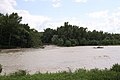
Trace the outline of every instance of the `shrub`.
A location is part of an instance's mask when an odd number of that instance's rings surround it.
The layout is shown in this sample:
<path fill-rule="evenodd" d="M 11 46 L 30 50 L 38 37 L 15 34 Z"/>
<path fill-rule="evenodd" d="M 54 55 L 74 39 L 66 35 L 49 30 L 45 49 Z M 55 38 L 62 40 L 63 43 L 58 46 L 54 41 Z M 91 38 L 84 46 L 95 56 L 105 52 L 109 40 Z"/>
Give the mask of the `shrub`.
<path fill-rule="evenodd" d="M 63 46 L 64 44 L 64 40 L 61 38 L 59 38 L 57 44 L 59 46 Z"/>
<path fill-rule="evenodd" d="M 65 46 L 67 46 L 67 47 L 71 46 L 71 41 L 70 40 L 66 40 L 65 42 Z"/>
<path fill-rule="evenodd" d="M 87 45 L 88 43 L 88 41 L 84 38 L 79 40 L 79 45 Z"/>
<path fill-rule="evenodd" d="M 98 45 L 99 43 L 99 41 L 95 40 L 89 40 L 88 44 L 89 42 L 89 45 Z"/>
<path fill-rule="evenodd" d="M 27 74 L 26 70 L 20 70 L 14 73 L 11 73 L 10 76 L 23 76 L 27 75 Z"/>
<path fill-rule="evenodd" d="M 70 39 L 72 47 L 73 46 L 74 46 L 78 45 L 78 41 L 75 39 Z"/>
<path fill-rule="evenodd" d="M 58 35 L 53 35 L 52 39 L 51 40 L 53 44 L 57 44 L 58 42 Z"/>
<path fill-rule="evenodd" d="M 110 70 L 118 72 L 120 72 L 120 65 L 118 64 L 114 64 Z"/>

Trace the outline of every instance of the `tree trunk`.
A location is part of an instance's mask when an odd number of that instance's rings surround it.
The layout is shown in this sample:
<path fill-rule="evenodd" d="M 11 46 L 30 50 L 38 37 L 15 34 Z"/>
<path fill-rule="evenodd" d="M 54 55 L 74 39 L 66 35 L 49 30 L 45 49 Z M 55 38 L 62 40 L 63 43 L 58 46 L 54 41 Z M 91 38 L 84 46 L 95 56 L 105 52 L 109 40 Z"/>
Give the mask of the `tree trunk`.
<path fill-rule="evenodd" d="M 0 41 L 2 41 L 2 30 L 1 28 L 0 38 L 1 36 Z"/>
<path fill-rule="evenodd" d="M 9 43 L 8 41 L 9 48 L 11 44 L 11 34 L 10 32 L 9 39 Z"/>

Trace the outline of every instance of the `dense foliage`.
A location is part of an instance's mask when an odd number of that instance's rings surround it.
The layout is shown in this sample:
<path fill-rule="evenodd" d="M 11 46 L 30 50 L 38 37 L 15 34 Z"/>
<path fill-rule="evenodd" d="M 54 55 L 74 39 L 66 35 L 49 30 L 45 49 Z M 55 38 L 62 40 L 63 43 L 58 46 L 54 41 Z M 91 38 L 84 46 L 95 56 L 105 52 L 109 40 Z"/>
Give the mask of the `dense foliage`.
<path fill-rule="evenodd" d="M 21 48 L 26 47 L 37 47 L 42 44 L 40 37 L 41 37 L 39 32 L 38 31 L 34 29 L 29 29 L 31 28 L 27 25 L 29 24 L 25 24 L 19 23 L 22 21 L 22 17 L 19 17 L 17 13 L 13 13 L 9 15 L 7 14 L 3 15 L 5 14 L 0 14 L 0 48 L 10 48 L 23 47 Z"/>
<path fill-rule="evenodd" d="M 65 21 L 64 26 L 59 27 L 55 30 L 48 28 L 44 30 L 43 37 L 42 39 L 44 43 L 50 44 L 54 44 L 60 46 L 71 46 L 86 45 L 120 45 L 120 34 L 113 34 L 101 31 L 95 31 L 97 30 L 89 31 L 87 30 L 89 29 L 82 27 L 81 27 L 74 25 L 70 25 L 67 21 L 66 23 Z"/>
<path fill-rule="evenodd" d="M 21 47 L 19 48 L 30 47 L 38 47 L 43 44 L 54 44 L 60 46 L 72 46 L 89 45 L 120 45 L 120 34 L 113 34 L 101 31 L 95 31 L 97 30 L 90 31 L 86 28 L 77 26 L 75 25 L 71 25 L 67 22 L 64 23 L 64 26 L 61 26 L 56 29 L 56 30 L 49 28 L 45 29 L 44 32 L 38 32 L 38 31 L 34 29 L 29 29 L 31 28 L 27 25 L 29 24 L 23 24 L 21 23 L 22 19 L 23 18 L 17 15 L 19 14 L 15 13 L 13 13 L 9 15 L 7 14 L 0 14 L 0 48 L 14 48 Z"/>
<path fill-rule="evenodd" d="M 19 72 L 16 72 L 10 75 L 8 75 L 0 76 L 0 80 L 120 80 L 120 73 L 119 69 L 117 72 L 116 70 L 114 71 L 115 68 L 114 67 L 115 65 L 119 65 L 115 67 L 118 69 L 119 68 L 120 70 L 120 65 L 116 64 L 110 69 L 106 69 L 102 70 L 96 69 L 87 70 L 83 69 L 79 69 L 74 72 L 68 71 L 70 72 L 62 71 L 64 72 L 52 73 L 40 73 L 32 75 L 27 74 L 24 70 L 20 70 Z"/>

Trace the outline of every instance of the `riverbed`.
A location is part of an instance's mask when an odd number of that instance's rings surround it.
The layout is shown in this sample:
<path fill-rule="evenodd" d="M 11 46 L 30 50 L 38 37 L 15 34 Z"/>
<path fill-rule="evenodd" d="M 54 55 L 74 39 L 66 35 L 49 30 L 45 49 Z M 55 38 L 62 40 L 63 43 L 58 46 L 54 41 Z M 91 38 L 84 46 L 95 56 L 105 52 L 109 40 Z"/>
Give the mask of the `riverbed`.
<path fill-rule="evenodd" d="M 4 65 L 3 66 L 3 69 L 2 74 L 7 74 L 12 73 L 18 70 L 25 70 L 31 74 L 33 74 L 37 72 L 45 73 L 46 72 L 54 72 L 63 71 L 67 71 L 70 69 L 73 71 L 80 68 L 90 69 L 97 68 L 102 69 L 106 68 L 110 68 L 113 64 L 118 63 L 120 64 L 120 46 L 102 46 L 105 48 L 93 48 L 97 46 L 86 46 L 68 47 L 59 47 L 51 45 L 50 45 L 48 46 L 47 46 L 43 49 L 40 48 L 36 49 L 31 48 L 27 49 L 3 50 L 1 50 L 0 55 L 0 64 Z"/>

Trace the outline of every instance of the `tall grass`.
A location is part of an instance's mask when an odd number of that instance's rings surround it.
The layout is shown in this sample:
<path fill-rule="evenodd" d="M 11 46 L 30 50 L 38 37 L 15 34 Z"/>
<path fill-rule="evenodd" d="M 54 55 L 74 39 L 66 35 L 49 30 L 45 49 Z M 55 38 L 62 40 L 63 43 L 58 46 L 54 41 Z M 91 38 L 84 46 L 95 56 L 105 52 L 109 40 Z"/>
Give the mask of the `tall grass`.
<path fill-rule="evenodd" d="M 105 70 L 93 69 L 89 70 L 83 69 L 79 69 L 74 72 L 66 72 L 66 71 L 55 73 L 39 73 L 32 75 L 27 74 L 26 71 L 20 71 L 14 74 L 5 76 L 4 74 L 4 76 L 0 76 L 0 80 L 120 80 L 120 71 L 117 69 L 120 68 L 120 65 L 116 67 L 116 63 L 111 69 L 103 69 Z"/>

